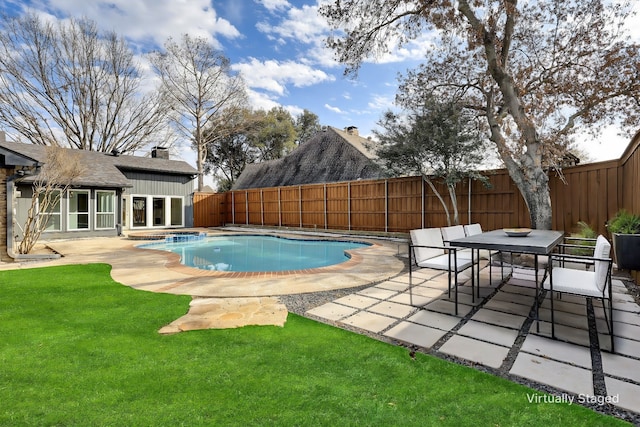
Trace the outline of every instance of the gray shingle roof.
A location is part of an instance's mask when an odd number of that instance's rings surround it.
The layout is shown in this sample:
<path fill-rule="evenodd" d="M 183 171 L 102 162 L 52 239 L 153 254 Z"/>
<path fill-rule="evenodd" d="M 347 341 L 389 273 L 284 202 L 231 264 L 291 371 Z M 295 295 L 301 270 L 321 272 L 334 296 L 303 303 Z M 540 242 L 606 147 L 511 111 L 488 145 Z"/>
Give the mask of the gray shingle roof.
<path fill-rule="evenodd" d="M 175 160 L 122 155 L 118 156 L 99 152 L 67 149 L 80 156 L 80 161 L 85 167 L 84 173 L 75 181 L 76 185 L 107 187 L 130 187 L 132 182 L 121 172 L 124 170 L 135 170 L 147 172 L 155 172 L 164 174 L 183 175 L 194 175 L 198 172 L 186 162 Z M 0 147 L 42 163 L 46 161 L 46 147 L 39 145 L 0 141 Z"/>
<path fill-rule="evenodd" d="M 247 165 L 234 184 L 233 189 L 261 188 L 293 185 L 347 181 L 361 179 L 377 179 L 383 176 L 381 168 L 374 162 L 375 156 L 366 146 L 367 140 L 357 135 L 353 135 L 329 126 L 326 131 L 319 132 L 309 140 L 298 147 L 285 157 L 270 161 L 251 164 Z"/>

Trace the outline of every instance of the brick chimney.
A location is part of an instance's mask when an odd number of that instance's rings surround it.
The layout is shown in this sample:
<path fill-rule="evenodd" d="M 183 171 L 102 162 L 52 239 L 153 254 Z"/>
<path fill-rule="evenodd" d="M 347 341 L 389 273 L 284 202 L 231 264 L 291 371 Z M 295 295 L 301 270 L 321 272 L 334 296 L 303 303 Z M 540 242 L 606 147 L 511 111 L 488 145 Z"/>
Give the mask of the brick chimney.
<path fill-rule="evenodd" d="M 345 131 L 350 135 L 359 135 L 358 128 L 355 126 L 349 126 L 345 128 Z"/>
<path fill-rule="evenodd" d="M 168 148 L 159 146 L 156 146 L 152 148 L 151 153 L 151 157 L 154 158 L 165 159 L 169 159 L 169 152 Z"/>

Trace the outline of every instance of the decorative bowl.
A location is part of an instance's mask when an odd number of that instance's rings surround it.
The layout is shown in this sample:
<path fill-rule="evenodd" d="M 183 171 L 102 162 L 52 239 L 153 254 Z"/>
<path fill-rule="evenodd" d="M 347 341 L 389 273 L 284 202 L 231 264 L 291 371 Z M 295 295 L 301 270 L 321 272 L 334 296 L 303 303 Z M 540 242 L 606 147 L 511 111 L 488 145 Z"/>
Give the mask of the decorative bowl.
<path fill-rule="evenodd" d="M 524 237 L 530 234 L 531 233 L 531 229 L 527 228 L 506 228 L 502 230 L 506 233 L 507 236 L 512 237 Z"/>

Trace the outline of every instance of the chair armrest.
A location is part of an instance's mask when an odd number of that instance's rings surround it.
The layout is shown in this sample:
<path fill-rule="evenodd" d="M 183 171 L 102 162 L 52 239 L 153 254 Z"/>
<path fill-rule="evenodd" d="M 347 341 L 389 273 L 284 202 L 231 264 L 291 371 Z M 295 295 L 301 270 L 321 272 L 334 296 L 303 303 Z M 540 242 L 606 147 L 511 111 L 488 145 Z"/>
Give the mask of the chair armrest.
<path fill-rule="evenodd" d="M 427 245 L 417 245 L 409 244 L 409 248 L 426 248 L 433 249 L 452 250 L 457 250 L 457 248 L 455 247 L 447 246 Z"/>
<path fill-rule="evenodd" d="M 550 261 L 550 265 L 553 260 L 557 260 L 561 262 L 564 261 L 568 261 L 580 263 L 585 264 L 592 264 L 597 261 L 602 261 L 612 263 L 612 258 L 598 258 L 591 256 L 587 256 L 564 254 L 553 253 L 549 255 Z"/>
<path fill-rule="evenodd" d="M 595 243 L 597 239 L 595 238 L 574 237 L 570 236 L 565 236 L 564 239 L 566 241 L 578 241 L 593 242 Z"/>

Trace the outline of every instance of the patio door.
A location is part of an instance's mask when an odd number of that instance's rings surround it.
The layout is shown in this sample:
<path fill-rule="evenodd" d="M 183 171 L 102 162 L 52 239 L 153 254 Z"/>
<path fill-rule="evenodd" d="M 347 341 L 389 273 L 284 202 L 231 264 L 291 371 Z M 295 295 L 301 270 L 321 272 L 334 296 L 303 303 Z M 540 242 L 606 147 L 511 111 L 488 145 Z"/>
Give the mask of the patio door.
<path fill-rule="evenodd" d="M 147 227 L 147 197 L 138 197 L 134 196 L 132 199 L 132 227 Z"/>

